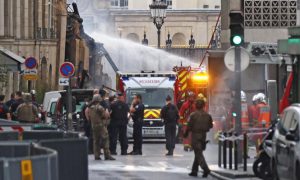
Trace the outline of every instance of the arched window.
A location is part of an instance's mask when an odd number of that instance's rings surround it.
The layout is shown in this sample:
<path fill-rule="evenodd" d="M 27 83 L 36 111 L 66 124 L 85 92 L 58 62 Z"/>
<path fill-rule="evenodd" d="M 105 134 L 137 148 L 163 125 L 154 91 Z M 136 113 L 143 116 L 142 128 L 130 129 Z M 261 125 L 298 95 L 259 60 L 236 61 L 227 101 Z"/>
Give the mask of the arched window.
<path fill-rule="evenodd" d="M 172 39 L 173 43 L 171 44 L 176 45 L 186 45 L 186 41 L 187 43 L 185 35 L 181 33 L 177 33 L 173 35 Z"/>
<path fill-rule="evenodd" d="M 126 38 L 129 40 L 131 40 L 131 41 L 139 43 L 140 42 L 139 37 L 136 33 L 132 33 L 128 34 Z"/>
<path fill-rule="evenodd" d="M 52 87 L 52 66 L 50 63 L 49 67 L 48 76 L 48 86 L 50 90 Z"/>
<path fill-rule="evenodd" d="M 41 77 L 40 75 L 41 79 L 42 80 L 46 80 L 47 76 L 47 61 L 45 56 L 43 56 L 41 62 Z"/>

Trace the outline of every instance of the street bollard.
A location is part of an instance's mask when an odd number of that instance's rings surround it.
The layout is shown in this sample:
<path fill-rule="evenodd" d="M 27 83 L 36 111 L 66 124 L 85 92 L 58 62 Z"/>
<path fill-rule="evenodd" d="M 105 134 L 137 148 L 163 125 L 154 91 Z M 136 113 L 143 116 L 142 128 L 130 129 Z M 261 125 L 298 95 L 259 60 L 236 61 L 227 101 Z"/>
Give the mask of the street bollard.
<path fill-rule="evenodd" d="M 244 156 L 244 171 L 247 171 L 247 163 L 248 153 L 247 148 L 248 150 L 247 146 L 247 142 L 248 144 L 247 139 L 247 133 L 244 133 L 243 141 L 244 149 L 243 147 L 244 151 L 244 154 L 243 152 Z"/>
<path fill-rule="evenodd" d="M 222 148 L 222 142 L 220 138 L 221 138 L 222 134 L 220 131 L 218 141 L 218 166 L 221 167 L 221 163 L 222 153 L 221 154 Z"/>
<path fill-rule="evenodd" d="M 225 168 L 226 170 L 227 166 L 227 140 L 226 139 L 223 141 L 223 168 Z M 227 136 L 227 133 L 225 132 L 224 131 L 224 135 L 225 139 Z"/>
<path fill-rule="evenodd" d="M 238 140 L 235 140 L 234 143 L 234 169 L 237 170 L 238 170 Z M 235 133 L 236 138 L 237 136 L 237 134 Z"/>
<path fill-rule="evenodd" d="M 233 143 L 231 140 L 228 142 L 229 150 L 229 169 L 232 170 L 232 153 Z M 232 133 L 229 133 L 229 137 L 233 136 L 232 135 Z"/>

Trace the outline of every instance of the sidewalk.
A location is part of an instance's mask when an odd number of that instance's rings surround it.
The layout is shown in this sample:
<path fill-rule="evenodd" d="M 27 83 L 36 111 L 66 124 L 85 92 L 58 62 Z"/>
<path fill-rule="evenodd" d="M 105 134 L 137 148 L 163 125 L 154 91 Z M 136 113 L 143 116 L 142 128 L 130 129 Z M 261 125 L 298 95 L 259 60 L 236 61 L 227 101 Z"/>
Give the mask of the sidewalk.
<path fill-rule="evenodd" d="M 243 166 L 241 163 L 238 167 L 238 170 L 230 170 L 229 168 L 229 164 L 227 164 L 227 168 L 226 169 L 218 166 L 217 161 L 218 163 L 218 158 L 217 145 L 211 145 L 211 146 L 208 151 L 205 151 L 204 153 L 206 157 L 212 161 L 209 162 L 214 162 L 214 163 L 209 165 L 210 168 L 212 172 L 211 175 L 218 179 L 227 180 L 237 179 L 241 180 L 242 179 L 259 180 L 259 178 L 256 178 L 254 175 L 252 168 L 253 162 L 254 162 L 256 153 L 255 148 L 251 147 L 250 147 L 248 152 L 250 157 L 250 158 L 247 159 L 247 171 L 245 171 L 243 170 Z M 233 167 L 234 169 L 234 165 L 232 165 Z"/>

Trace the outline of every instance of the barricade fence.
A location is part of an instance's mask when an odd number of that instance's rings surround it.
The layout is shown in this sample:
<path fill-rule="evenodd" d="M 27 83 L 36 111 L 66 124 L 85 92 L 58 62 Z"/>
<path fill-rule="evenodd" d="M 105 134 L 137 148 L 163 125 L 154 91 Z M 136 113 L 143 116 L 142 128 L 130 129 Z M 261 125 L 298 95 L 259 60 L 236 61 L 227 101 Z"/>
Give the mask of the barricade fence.
<path fill-rule="evenodd" d="M 14 152 L 13 156 L 15 158 L 19 157 L 19 144 L 22 144 L 24 142 L 33 142 L 38 144 L 42 147 L 48 148 L 58 153 L 57 164 L 58 180 L 79 180 L 88 179 L 88 145 L 86 137 L 82 137 L 78 134 L 80 133 L 72 132 L 53 131 L 47 130 L 38 130 L 34 131 L 29 131 L 19 132 L 15 131 L 7 132 L 0 132 L 0 143 L 4 143 L 5 139 L 15 143 L 13 147 L 7 148 L 0 145 L 0 153 L 6 151 L 5 155 L 9 156 L 9 152 Z M 27 151 L 32 152 L 38 155 L 40 151 L 34 150 Z M 4 180 L 15 180 L 10 178 Z M 25 152 L 24 147 L 21 152 Z M 49 179 L 42 178 L 40 179 L 47 180 Z M 21 141 L 18 142 L 18 140 L 23 140 L 23 142 Z M 38 167 L 36 171 L 39 171 Z M 1 167 L 1 160 L 0 165 Z M 36 173 L 40 172 L 33 172 Z"/>
<path fill-rule="evenodd" d="M 260 141 L 266 133 L 267 129 L 263 128 L 253 128 L 246 131 L 241 135 L 236 134 L 238 133 L 230 132 L 221 132 L 219 133 L 218 142 L 218 166 L 227 169 L 227 168 L 231 170 L 238 170 L 238 152 L 239 146 L 241 150 L 242 148 L 242 155 L 243 171 L 247 171 L 248 150 L 250 142 L 254 142 L 257 148 L 259 145 Z"/>
<path fill-rule="evenodd" d="M 47 180 L 58 180 L 58 165 L 57 152 L 48 148 L 42 147 L 36 144 L 28 142 L 20 142 L 14 141 L 16 142 L 0 142 L 0 180 L 13 180 L 17 179 L 30 180 L 40 179 Z"/>

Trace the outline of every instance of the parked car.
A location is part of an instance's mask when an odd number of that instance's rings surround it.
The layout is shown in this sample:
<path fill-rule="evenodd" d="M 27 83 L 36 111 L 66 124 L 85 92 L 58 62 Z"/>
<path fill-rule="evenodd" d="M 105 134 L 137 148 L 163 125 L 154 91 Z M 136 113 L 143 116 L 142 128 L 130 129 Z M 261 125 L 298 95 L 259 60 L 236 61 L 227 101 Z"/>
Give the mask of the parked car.
<path fill-rule="evenodd" d="M 300 180 L 300 132 L 299 128 L 300 118 L 300 104 L 293 104 L 284 110 L 283 114 L 281 119 L 277 125 L 273 139 L 272 150 L 273 148 L 272 168 L 274 176 L 273 180 Z"/>

